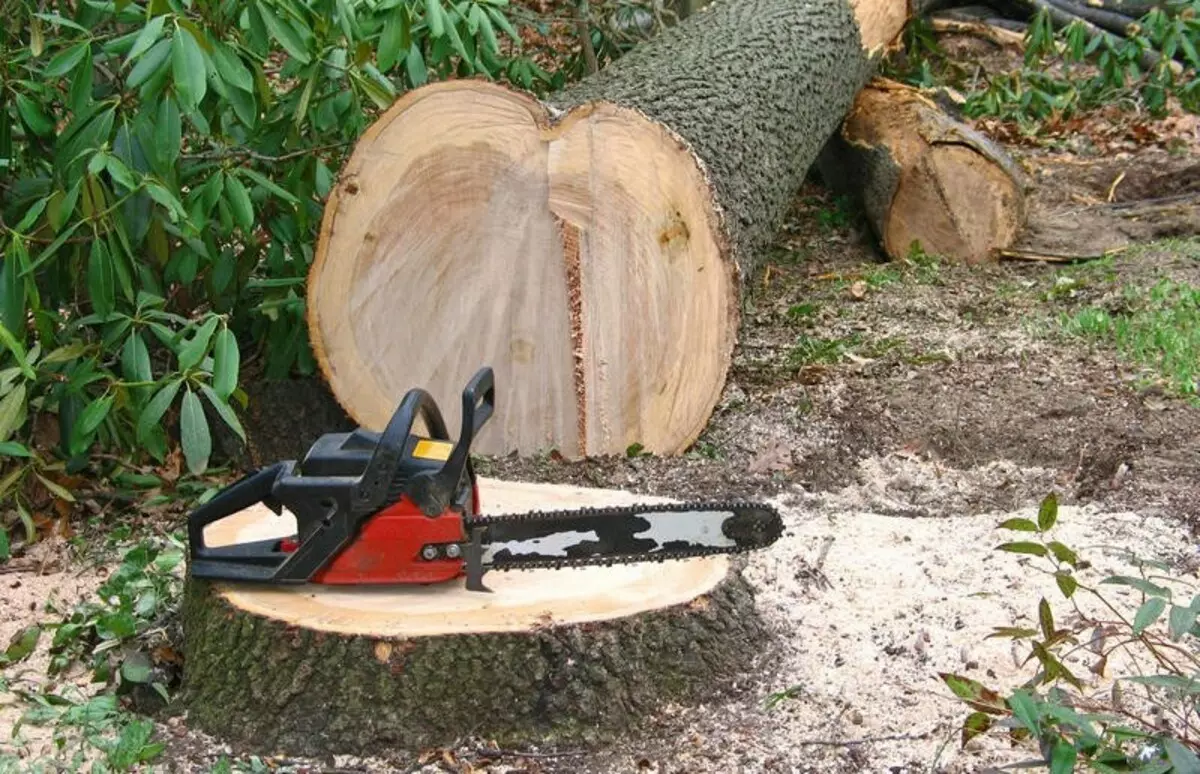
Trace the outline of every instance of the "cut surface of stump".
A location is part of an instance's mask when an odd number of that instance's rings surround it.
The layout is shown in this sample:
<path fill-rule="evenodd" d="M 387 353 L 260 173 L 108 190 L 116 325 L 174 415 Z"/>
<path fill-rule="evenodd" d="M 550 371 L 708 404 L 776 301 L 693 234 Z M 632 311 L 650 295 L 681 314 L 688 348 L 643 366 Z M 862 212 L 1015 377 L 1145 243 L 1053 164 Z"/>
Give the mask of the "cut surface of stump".
<path fill-rule="evenodd" d="M 381 429 L 406 389 L 424 387 L 443 406 L 450 426 L 458 426 L 457 394 L 477 368 L 490 365 L 496 374 L 497 416 L 479 435 L 474 449 L 483 454 L 531 454 L 554 449 L 567 458 L 622 454 L 634 443 L 655 454 L 683 453 L 702 432 L 723 390 L 739 326 L 742 294 L 811 165 L 911 13 L 931 3 L 899 0 L 718 0 L 581 81 L 541 100 L 497 83 L 469 79 L 429 84 L 405 93 L 360 139 L 328 201 L 308 284 L 307 325 L 321 371 L 347 414 L 364 427 Z"/>
<path fill-rule="evenodd" d="M 234 744 L 305 755 L 433 746 L 474 734 L 518 743 L 598 741 L 629 728 L 661 702 L 711 698 L 729 677 L 744 671 L 764 649 L 764 630 L 734 558 L 717 556 L 689 560 L 573 569 L 490 572 L 483 579 L 493 593 L 467 592 L 461 580 L 434 586 L 368 587 L 243 585 L 187 579 L 183 608 L 185 652 L 184 697 L 192 723 Z M 616 491 L 479 479 L 483 513 L 494 514 L 666 500 Z M 255 506 L 207 527 L 206 542 L 219 545 L 288 535 L 295 519 Z"/>

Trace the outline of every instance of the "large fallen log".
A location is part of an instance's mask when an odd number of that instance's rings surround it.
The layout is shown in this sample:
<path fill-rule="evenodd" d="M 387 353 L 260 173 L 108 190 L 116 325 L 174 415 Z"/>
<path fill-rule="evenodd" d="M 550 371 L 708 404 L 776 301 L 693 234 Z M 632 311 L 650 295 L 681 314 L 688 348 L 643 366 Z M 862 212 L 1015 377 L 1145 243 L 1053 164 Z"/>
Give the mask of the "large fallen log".
<path fill-rule="evenodd" d="M 416 384 L 450 407 L 446 422 L 457 425 L 453 398 L 460 385 L 481 365 L 493 366 L 499 388 L 498 419 L 482 432 L 474 449 L 483 454 L 530 453 L 553 448 L 566 457 L 623 453 L 634 442 L 659 455 L 683 452 L 701 432 L 722 392 L 738 330 L 741 291 L 810 166 L 910 16 L 932 8 L 935 0 L 719 0 L 577 84 L 542 100 L 488 81 L 460 80 L 428 85 L 405 94 L 361 139 L 330 196 L 308 284 L 307 308 L 311 342 L 331 391 L 357 424 L 382 428 L 403 392 Z"/>
<path fill-rule="evenodd" d="M 425 587 L 247 586 L 188 579 L 181 611 L 186 661 L 182 696 L 192 725 L 250 752 L 319 756 L 430 748 L 474 736 L 518 747 L 541 742 L 596 743 L 635 728 L 666 701 L 708 701 L 728 690 L 773 647 L 734 557 L 718 556 L 676 562 L 490 573 L 484 577 L 493 594 L 465 590 L 461 582 Z M 662 500 L 615 491 L 481 479 L 479 483 L 483 513 L 512 512 Z M 260 504 L 208 526 L 205 543 L 215 546 L 286 536 L 296 527 L 293 516 L 278 517 Z"/>
<path fill-rule="evenodd" d="M 878 77 L 860 92 L 840 131 L 831 139 L 817 161 L 824 181 L 834 190 L 857 199 L 885 254 L 894 261 L 905 258 L 914 244 L 924 251 L 950 260 L 976 263 L 995 258 L 1018 238 L 1025 221 L 1025 178 L 1007 153 L 981 133 L 943 112 L 934 101 L 912 87 Z"/>

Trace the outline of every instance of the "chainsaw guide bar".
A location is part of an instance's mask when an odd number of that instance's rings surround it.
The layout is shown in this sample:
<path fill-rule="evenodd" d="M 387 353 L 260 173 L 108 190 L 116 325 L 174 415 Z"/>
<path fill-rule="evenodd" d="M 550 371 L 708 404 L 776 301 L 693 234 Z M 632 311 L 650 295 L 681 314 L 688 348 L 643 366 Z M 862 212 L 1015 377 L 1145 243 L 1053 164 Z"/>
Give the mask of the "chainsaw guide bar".
<path fill-rule="evenodd" d="M 730 501 L 643 504 L 543 511 L 506 515 L 481 515 L 476 477 L 468 456 L 470 442 L 491 415 L 495 401 L 492 369 L 482 368 L 463 391 L 462 429 L 457 444 L 451 443 L 439 409 L 425 390 L 410 389 L 383 433 L 360 430 L 324 435 L 315 442 L 302 462 L 284 461 L 250 474 L 225 489 L 189 516 L 190 572 L 193 577 L 238 582 L 356 585 L 442 583 L 464 576 L 467 590 L 488 591 L 481 579 L 486 571 L 553 569 L 662 561 L 741 553 L 767 547 L 780 538 L 784 527 L 777 509 L 761 503 Z M 261 502 L 279 515 L 285 508 L 296 517 L 297 531 L 292 537 L 213 547 L 205 545 L 203 527 Z M 412 434 L 412 427 L 420 415 L 433 437 Z"/>

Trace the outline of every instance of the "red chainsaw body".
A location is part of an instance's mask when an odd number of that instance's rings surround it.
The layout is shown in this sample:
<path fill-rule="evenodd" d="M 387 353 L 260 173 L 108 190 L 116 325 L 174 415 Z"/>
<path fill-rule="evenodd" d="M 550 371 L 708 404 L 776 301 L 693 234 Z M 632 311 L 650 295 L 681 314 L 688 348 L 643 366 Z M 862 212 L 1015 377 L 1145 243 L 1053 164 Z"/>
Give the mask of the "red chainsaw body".
<path fill-rule="evenodd" d="M 465 562 L 463 557 L 426 559 L 421 555 L 425 545 L 457 543 L 461 545 L 467 540 L 461 512 L 451 508 L 434 517 L 427 516 L 406 494 L 400 500 L 378 512 L 365 523 L 355 539 L 312 577 L 311 583 L 342 585 L 431 584 L 452 580 L 465 575 Z M 293 551 L 299 545 L 293 540 L 283 540 L 281 546 L 282 551 Z M 472 488 L 472 513 L 478 513 L 479 503 L 478 490 Z"/>

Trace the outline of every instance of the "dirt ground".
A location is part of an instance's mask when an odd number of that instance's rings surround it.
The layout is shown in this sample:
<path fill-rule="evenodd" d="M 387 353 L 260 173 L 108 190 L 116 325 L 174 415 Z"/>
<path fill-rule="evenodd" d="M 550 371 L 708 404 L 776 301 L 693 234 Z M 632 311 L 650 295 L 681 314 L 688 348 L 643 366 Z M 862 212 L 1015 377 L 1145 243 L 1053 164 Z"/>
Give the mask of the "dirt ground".
<path fill-rule="evenodd" d="M 992 550 L 1005 536 L 995 526 L 1010 515 L 1030 515 L 1051 491 L 1062 503 L 1060 538 L 1093 560 L 1092 577 L 1128 568 L 1102 546 L 1120 545 L 1168 562 L 1184 577 L 1197 579 L 1200 508 L 1200 407 L 1112 348 L 1065 336 L 1057 320 L 1086 307 L 1120 308 L 1122 288 L 1167 278 L 1200 285 L 1200 206 L 1185 197 L 1200 190 L 1200 124 L 1173 128 L 1186 147 L 1152 140 L 1095 152 L 1008 143 L 1033 183 L 1031 221 L 1021 247 L 1032 252 L 1093 256 L 1122 247 L 1110 257 L 1073 263 L 1011 261 L 974 267 L 950 266 L 920 255 L 905 264 L 882 264 L 862 223 L 813 181 L 801 192 L 777 248 L 755 275 L 725 396 L 693 449 L 681 457 L 630 456 L 569 463 L 553 458 L 479 460 L 479 473 L 513 479 L 576 483 L 671 496 L 772 498 L 784 513 L 789 531 L 772 549 L 749 557 L 746 575 L 757 592 L 757 609 L 776 635 L 760 670 L 741 681 L 736 695 L 704 707 L 665 707 L 622 744 L 602 750 L 487 751 L 471 740 L 422 766 L 408 750 L 391 759 L 298 761 L 281 752 L 272 767 L 291 771 L 700 772 L 968 772 L 1030 758 L 1033 751 L 988 736 L 961 749 L 957 734 L 966 712 L 937 678 L 938 671 L 961 672 L 1004 690 L 1033 674 L 1005 639 L 984 640 L 992 627 L 1035 622 L 1037 601 L 1055 588 L 1016 557 Z M 253 411 L 247 422 L 259 462 L 297 456 L 320 434 L 349 426 L 318 383 L 252 384 Z M 90 592 L 103 576 L 33 563 L 0 576 L 0 642 L 7 642 L 51 592 L 74 598 Z M 187 726 L 186 717 L 166 723 L 167 754 L 156 769 L 207 772 L 229 749 Z M 11 693 L 0 693 L 0 727 L 12 723 L 22 707 Z M 32 731 L 27 753 L 49 753 L 52 741 Z M 1180 197 L 1146 210 L 1121 205 L 1166 196 Z M 1099 695 L 1108 690 L 1111 673 L 1088 686 Z M 33 659 L 19 679 L 30 679 L 44 661 Z M 3 734 L 0 753 L 23 749 Z"/>

